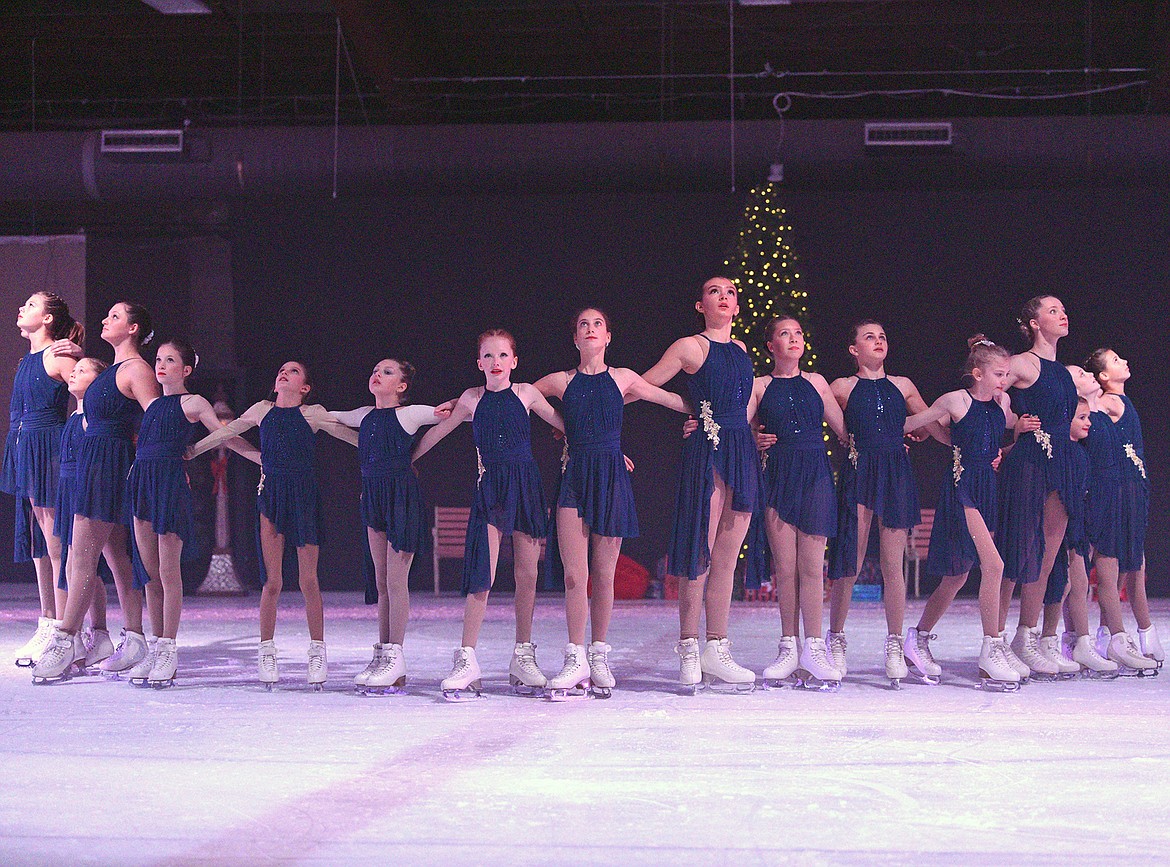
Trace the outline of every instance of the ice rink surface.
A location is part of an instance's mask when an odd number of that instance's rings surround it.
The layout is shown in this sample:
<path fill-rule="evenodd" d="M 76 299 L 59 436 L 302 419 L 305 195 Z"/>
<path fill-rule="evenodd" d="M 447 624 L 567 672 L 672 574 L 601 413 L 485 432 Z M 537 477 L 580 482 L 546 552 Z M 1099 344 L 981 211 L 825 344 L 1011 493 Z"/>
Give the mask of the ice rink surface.
<path fill-rule="evenodd" d="M 384 697 L 355 696 L 351 678 L 369 659 L 376 632 L 374 613 L 354 593 L 325 595 L 330 677 L 323 694 L 305 687 L 307 636 L 299 594 L 285 592 L 277 632 L 282 682 L 269 694 L 255 684 L 258 598 L 186 600 L 176 687 L 160 692 L 90 677 L 50 686 L 33 686 L 28 671 L 11 665 L 11 650 L 31 636 L 37 600 L 30 585 L 0 585 L 0 863 L 20 864 L 558 864 L 1099 863 L 1170 862 L 1170 673 L 1156 678 L 1028 684 L 1017 694 L 986 694 L 974 688 L 980 631 L 975 602 L 961 600 L 936 629 L 935 654 L 944 668 L 944 683 L 888 689 L 881 662 L 884 620 L 880 603 L 855 603 L 848 625 L 850 676 L 837 694 L 772 689 L 745 695 L 677 695 L 677 613 L 671 602 L 618 603 L 609 639 L 618 686 L 611 699 L 555 703 L 508 694 L 506 670 L 513 642 L 511 597 L 493 599 L 478 648 L 488 698 L 462 705 L 442 701 L 438 688 L 459 637 L 462 600 L 415 595 L 407 643 L 408 695 Z M 731 638 L 736 659 L 758 672 L 774 659 L 780 623 L 774 606 L 744 603 L 733 608 Z M 559 671 L 565 638 L 561 600 L 538 598 L 535 632 L 539 661 L 549 677 Z M 1155 621 L 1170 636 L 1170 603 L 1155 601 Z M 911 602 L 907 623 L 913 624 L 923 603 Z M 116 633 L 121 617 L 112 603 L 109 622 Z"/>

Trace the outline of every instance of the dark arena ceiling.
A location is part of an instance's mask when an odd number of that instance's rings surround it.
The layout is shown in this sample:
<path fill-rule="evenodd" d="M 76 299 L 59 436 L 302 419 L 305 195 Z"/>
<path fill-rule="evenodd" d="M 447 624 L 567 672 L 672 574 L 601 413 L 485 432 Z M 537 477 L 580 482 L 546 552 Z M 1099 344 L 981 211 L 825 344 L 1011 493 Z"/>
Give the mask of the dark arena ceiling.
<path fill-rule="evenodd" d="M 932 118 L 982 116 L 1165 114 L 1170 106 L 1170 3 L 1151 0 L 892 0 L 863 2 L 732 0 L 623 0 L 500 2 L 325 0 L 5 0 L 0 6 L 0 131 L 78 130 L 108 126 L 201 125 L 442 124 L 705 120 L 791 118 Z M 204 14 L 163 14 L 153 6 L 202 5 Z"/>

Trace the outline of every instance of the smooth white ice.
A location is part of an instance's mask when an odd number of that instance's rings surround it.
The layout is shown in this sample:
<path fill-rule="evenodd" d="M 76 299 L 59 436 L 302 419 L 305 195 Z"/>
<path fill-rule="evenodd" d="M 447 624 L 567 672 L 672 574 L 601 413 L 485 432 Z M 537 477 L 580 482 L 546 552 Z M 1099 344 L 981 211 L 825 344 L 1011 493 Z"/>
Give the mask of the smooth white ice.
<path fill-rule="evenodd" d="M 936 654 L 945 670 L 942 686 L 910 684 L 893 693 L 880 673 L 884 620 L 879 603 L 855 604 L 848 626 L 850 675 L 839 694 L 780 691 L 686 697 L 675 694 L 677 613 L 671 602 L 619 603 L 610 635 L 618 687 L 612 699 L 557 704 L 507 695 L 506 665 L 513 644 L 511 598 L 493 600 L 478 649 L 490 698 L 460 706 L 442 701 L 436 685 L 448 672 L 460 629 L 461 599 L 415 596 L 407 648 L 409 695 L 379 698 L 354 696 L 351 677 L 366 664 L 376 633 L 374 613 L 353 594 L 326 594 L 326 624 L 331 676 L 323 695 L 305 688 L 307 636 L 298 594 L 285 592 L 277 634 L 282 679 L 275 693 L 255 685 L 256 599 L 188 599 L 180 635 L 180 683 L 161 693 L 91 678 L 35 688 L 9 652 L 29 636 L 37 602 L 31 586 L 0 585 L 0 860 L 10 864 L 385 863 L 737 863 L 1038 863 L 1168 860 L 1170 670 L 1158 678 L 1028 685 L 1017 695 L 988 695 L 973 688 L 980 628 L 973 602 L 961 600 L 937 628 Z M 736 659 L 759 672 L 775 655 L 779 618 L 771 605 L 737 604 L 731 620 Z M 559 597 L 538 599 L 535 635 L 545 673 L 559 671 L 565 634 Z M 1158 600 L 1154 618 L 1170 636 L 1170 603 Z M 922 605 L 911 603 L 908 624 Z"/>

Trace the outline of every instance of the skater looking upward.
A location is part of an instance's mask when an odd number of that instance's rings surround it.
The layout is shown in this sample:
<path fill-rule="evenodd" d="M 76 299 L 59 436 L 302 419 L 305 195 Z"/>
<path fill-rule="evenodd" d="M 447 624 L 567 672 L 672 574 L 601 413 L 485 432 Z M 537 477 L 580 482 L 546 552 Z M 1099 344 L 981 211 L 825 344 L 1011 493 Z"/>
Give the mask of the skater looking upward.
<path fill-rule="evenodd" d="M 191 539 L 193 502 L 183 463 L 184 454 L 200 423 L 210 432 L 217 432 L 223 424 L 206 398 L 187 391 L 187 378 L 194 372 L 199 359 L 190 345 L 176 339 L 160 344 L 155 357 L 155 377 L 164 392 L 147 405 L 138 436 L 136 456 L 129 478 L 134 533 L 138 552 L 149 581 L 144 590 L 154 636 L 148 639 L 148 653 L 140 663 L 126 673 L 132 683 L 165 686 L 172 684 L 178 661 L 176 642 L 183 597 L 181 558 L 184 544 Z M 244 457 L 260 464 L 260 452 L 247 441 L 237 436 L 225 444 Z"/>
<path fill-rule="evenodd" d="M 461 646 L 455 651 L 452 672 L 440 685 L 446 698 L 458 701 L 481 694 L 481 674 L 475 651 L 491 587 L 494 582 L 502 537 L 512 536 L 515 576 L 515 645 L 509 669 L 510 684 L 523 695 L 542 695 L 547 680 L 537 665 L 532 627 L 541 539 L 546 535 L 547 513 L 539 471 L 531 452 L 529 412 L 534 412 L 559 431 L 565 429 L 560 416 L 533 385 L 510 381 L 518 362 L 514 337 L 502 328 L 482 332 L 477 341 L 477 364 L 486 385 L 464 390 L 448 417 L 426 432 L 414 450 L 415 462 L 467 418 L 471 418 L 479 471 L 467 532 L 462 584 L 465 601 Z"/>
<path fill-rule="evenodd" d="M 1089 497 L 1085 523 L 1088 540 L 1092 545 L 1102 623 L 1095 643 L 1097 651 L 1118 664 L 1122 676 L 1156 672 L 1157 662 L 1145 656 L 1134 639 L 1126 630 L 1119 595 L 1122 558 L 1131 566 L 1135 563 L 1130 533 L 1132 510 L 1126 508 L 1124 496 L 1134 494 L 1124 486 L 1125 465 L 1134 466 L 1122 444 L 1123 430 L 1105 410 L 1100 377 L 1104 365 L 1090 357 L 1089 364 L 1095 369 L 1093 373 L 1075 367 L 1070 368 L 1075 382 L 1087 392 L 1092 409 L 1091 426 L 1086 440 L 1089 456 Z M 1120 365 L 1114 365 L 1114 375 L 1120 374 Z"/>
<path fill-rule="evenodd" d="M 58 451 L 68 404 L 67 381 L 75 362 L 72 356 L 54 354 L 50 346 L 58 339 L 81 343 L 85 329 L 71 317 L 66 302 L 52 292 L 33 293 L 18 310 L 17 327 L 29 344 L 29 351 L 20 361 L 13 384 L 10 406 L 10 426 L 5 444 L 0 490 L 16 496 L 14 562 L 35 561 L 41 613 L 33 638 L 15 652 L 16 665 L 28 668 L 39 656 L 53 633 L 54 620 L 64 615 L 65 593 L 55 593 L 54 584 L 60 568 L 60 545 L 54 533 Z"/>
<path fill-rule="evenodd" d="M 411 465 L 411 451 L 417 430 L 437 422 L 433 406 L 404 403 L 416 373 L 415 366 L 403 360 L 389 357 L 377 362 L 367 383 L 375 405 L 335 414 L 340 421 L 359 430 L 359 458 L 362 477 L 361 514 L 373 563 L 378 599 L 378 638 L 371 661 L 355 679 L 355 688 L 366 694 L 388 694 L 400 691 L 406 682 L 406 666 L 403 649 L 409 614 L 409 573 L 415 554 L 424 546 L 428 530 L 426 512 L 419 484 Z"/>
<path fill-rule="evenodd" d="M 149 363 L 144 360 L 139 348 L 154 338 L 148 311 L 138 303 L 123 301 L 113 305 L 102 323 L 101 337 L 114 348 L 114 363 L 96 377 L 87 392 L 84 438 L 79 452 L 70 556 L 73 562 L 64 617 L 60 627 L 33 670 L 35 679 L 54 680 L 67 676 L 72 662 L 85 660 L 85 648 L 78 639 L 84 615 L 101 583 L 97 573 L 98 558 L 104 553 L 113 573 L 124 620 L 124 635 L 116 652 L 102 663 L 103 670 L 116 675 L 134 667 L 146 657 L 147 647 L 142 628 L 142 593 L 134 584 L 128 544 L 131 519 L 130 493 L 127 478 L 134 460 L 133 436 L 145 407 L 162 393 Z M 60 351 L 82 356 L 81 347 L 71 344 Z"/>
<path fill-rule="evenodd" d="M 832 546 L 830 567 L 831 589 L 829 647 L 835 667 L 847 674 L 844 629 L 854 584 L 864 562 L 872 521 L 878 521 L 881 569 L 888 636 L 885 642 L 885 668 L 892 685 L 897 686 L 906 674 L 902 632 L 906 600 L 903 560 L 908 531 L 920 521 L 917 490 L 904 441 L 906 415 L 928 409 L 914 384 L 907 377 L 887 376 L 885 366 L 889 344 L 882 324 L 872 319 L 862 319 L 852 326 L 848 351 L 857 363 L 857 374 L 835 380 L 830 388 L 843 412 L 850 445 L 840 478 L 838 529 Z"/>
<path fill-rule="evenodd" d="M 704 318 L 702 332 L 676 340 L 643 378 L 658 387 L 685 372 L 692 402 L 700 417 L 700 431 L 684 440 L 678 500 L 668 553 L 667 570 L 679 580 L 679 621 L 680 685 L 692 693 L 704 681 L 721 688 L 752 690 L 756 675 L 733 660 L 727 635 L 735 566 L 759 497 L 760 467 L 755 441 L 747 420 L 754 412 L 752 366 L 742 343 L 731 338 L 732 323 L 739 310 L 737 286 L 727 277 L 713 277 L 702 284 L 694 309 Z M 706 640 L 700 652 L 700 617 L 706 612 Z"/>
<path fill-rule="evenodd" d="M 938 683 L 942 673 L 929 648 L 932 631 L 966 581 L 971 567 L 980 565 L 979 606 L 984 638 L 978 656 L 981 687 L 1009 691 L 1018 689 L 1023 672 L 1014 667 L 998 627 L 1003 562 L 995 546 L 992 533 L 996 523 L 996 479 L 994 467 L 1006 429 L 1018 423 L 1004 389 L 1010 373 L 1010 352 L 979 334 L 968 340 L 968 353 L 964 371 L 965 388 L 942 394 L 927 411 L 911 417 L 906 426 L 918 427 L 937 420 L 948 430 L 952 453 L 952 470 L 941 484 L 926 564 L 927 573 L 939 577 L 940 583 L 930 597 L 916 627 L 909 628 L 905 641 L 905 657 L 917 676 L 930 683 Z M 1027 416 L 1018 430 L 1029 431 L 1039 427 L 1039 419 Z"/>
<path fill-rule="evenodd" d="M 320 404 L 303 404 L 314 386 L 308 368 L 303 362 L 294 360 L 281 365 L 273 385 L 274 401 L 258 401 L 236 420 L 220 428 L 188 449 L 189 459 L 224 444 L 250 428 L 259 426 L 262 473 L 258 492 L 260 538 L 265 578 L 260 604 L 260 641 L 258 656 L 260 682 L 268 688 L 279 679 L 274 638 L 282 579 L 283 554 L 286 541 L 296 547 L 300 589 L 304 598 L 309 640 L 307 682 L 318 690 L 327 678 L 327 658 L 324 636 L 323 606 L 318 577 L 321 506 L 315 474 L 315 434 L 321 431 L 356 446 L 358 435 L 340 422 Z"/>
<path fill-rule="evenodd" d="M 547 683 L 551 698 L 566 697 L 570 691 L 592 689 L 593 693 L 607 698 L 615 684 L 608 662 L 607 634 L 613 606 L 615 572 L 623 538 L 637 537 L 638 527 L 630 478 L 621 449 L 621 430 L 624 402 L 643 398 L 683 413 L 689 411 L 682 397 L 651 385 L 630 369 L 608 366 L 605 352 L 612 339 L 608 317 L 598 308 L 584 308 L 573 318 L 573 339 L 581 360 L 573 370 L 550 373 L 533 384 L 545 396 L 560 399 L 566 430 L 566 452 L 554 514 L 557 545 L 565 579 L 565 605 L 569 639 L 562 671 Z M 586 619 L 591 622 L 592 642 L 585 648 Z M 586 589 L 591 583 L 593 595 L 588 599 Z"/>
<path fill-rule="evenodd" d="M 779 684 L 796 674 L 801 685 L 832 685 L 840 683 L 841 674 L 829 660 L 822 632 L 824 559 L 827 540 L 836 534 L 836 491 L 822 431 L 826 423 L 842 442 L 847 438 L 843 416 L 826 380 L 820 374 L 799 369 L 806 347 L 803 326 L 793 317 L 774 318 L 765 329 L 766 346 L 775 364 L 770 375 L 755 378 L 752 395 L 758 406 L 755 422 L 761 426 L 759 444 L 769 446 L 764 454 L 763 510 L 753 520 L 751 572 L 758 560 L 763 567 L 770 552 L 772 581 L 778 595 L 782 632 L 777 660 L 762 673 L 766 684 Z M 804 644 L 799 639 L 801 618 L 804 628 Z M 758 539 L 760 521 L 766 536 Z"/>
<path fill-rule="evenodd" d="M 1020 617 L 1011 648 L 1027 667 L 1043 676 L 1056 674 L 1055 665 L 1038 651 L 1039 622 L 1049 573 L 1062 546 L 1068 522 L 1068 503 L 1077 496 L 1070 470 L 1070 427 L 1077 400 L 1077 390 L 1068 371 L 1055 360 L 1058 341 L 1069 334 L 1069 320 L 1062 302 L 1052 295 L 1039 295 L 1026 302 L 1019 317 L 1020 328 L 1031 344 L 1029 351 L 1011 356 L 1009 382 L 1013 410 L 1019 415 L 1034 415 L 1040 419 L 1040 428 L 1020 435 L 999 469 L 997 546 L 1004 560 L 1004 579 L 1001 591 L 999 626 L 1004 629 L 1015 585 L 1020 584 Z"/>

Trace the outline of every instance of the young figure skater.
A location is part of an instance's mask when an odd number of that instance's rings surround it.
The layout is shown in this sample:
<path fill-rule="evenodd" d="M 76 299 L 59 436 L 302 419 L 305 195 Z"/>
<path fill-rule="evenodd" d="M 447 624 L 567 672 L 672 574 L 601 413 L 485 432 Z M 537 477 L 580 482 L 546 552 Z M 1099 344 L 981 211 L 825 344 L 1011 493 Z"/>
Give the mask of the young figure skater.
<path fill-rule="evenodd" d="M 1080 396 L 1070 429 L 1070 439 L 1078 446 L 1069 451 L 1076 490 L 1084 495 L 1070 499 L 1069 520 L 1062 551 L 1056 557 L 1046 590 L 1043 620 L 1043 633 L 1038 645 L 1040 652 L 1050 659 L 1056 655 L 1063 674 L 1070 676 L 1080 673 L 1091 678 L 1112 678 L 1118 675 L 1118 664 L 1098 654 L 1089 635 L 1088 614 L 1088 595 L 1089 591 L 1087 562 L 1091 552 L 1089 539 L 1087 501 L 1090 478 L 1090 452 L 1086 442 L 1092 428 L 1109 420 L 1096 410 L 1100 387 L 1084 369 L 1070 364 L 1067 368 L 1072 375 Z M 1116 503 L 1116 497 L 1105 491 L 1105 496 L 1095 498 L 1093 505 L 1106 504 L 1105 515 L 1109 513 L 1108 503 Z M 1062 613 L 1066 629 L 1061 639 L 1056 638 Z M 1103 429 L 1097 432 L 1106 440 L 1108 432 Z M 1100 510 L 1095 517 L 1098 522 L 1103 516 Z M 1094 535 L 1099 534 L 1099 525 L 1094 530 Z"/>
<path fill-rule="evenodd" d="M 1073 445 L 1068 435 L 1077 400 L 1076 388 L 1068 371 L 1055 360 L 1058 341 L 1069 334 L 1068 316 L 1061 301 L 1052 295 L 1033 296 L 1024 306 L 1019 321 L 1022 332 L 1032 342 L 1029 351 L 1011 357 L 1009 383 L 1013 408 L 1018 415 L 1036 415 L 1042 427 L 1021 435 L 1000 466 L 996 542 L 1004 562 L 1004 579 L 1001 591 L 999 626 L 1004 629 L 1015 585 L 1021 584 L 1019 624 L 1011 645 L 1021 664 L 1039 679 L 1051 679 L 1060 673 L 1058 665 L 1038 651 L 1039 623 L 1048 578 L 1063 542 L 1068 521 L 1068 505 L 1076 496 L 1070 454 Z"/>
<path fill-rule="evenodd" d="M 942 394 L 926 412 L 910 417 L 908 427 L 939 419 L 948 430 L 953 459 L 951 477 L 941 484 L 925 570 L 941 580 L 928 600 L 916 627 L 909 628 L 905 640 L 905 657 L 917 676 L 928 683 L 937 684 L 942 673 L 929 648 L 933 629 L 965 583 L 973 565 L 980 564 L 979 606 L 984 636 L 979 654 L 979 686 L 989 690 L 1016 691 L 1022 679 L 1010 663 L 998 626 L 1003 563 L 991 535 L 996 523 L 996 482 L 994 466 L 1006 428 L 1016 426 L 1017 419 L 1003 390 L 1010 374 L 1010 352 L 980 334 L 968 340 L 968 355 L 964 369 L 965 388 Z M 1027 431 L 1039 428 L 1039 419 L 1027 416 L 1017 430 Z"/>
<path fill-rule="evenodd" d="M 1148 522 L 1150 487 L 1144 463 L 1144 443 L 1140 419 L 1132 401 L 1125 395 L 1125 384 L 1130 378 L 1129 363 L 1110 348 L 1104 347 L 1092 353 L 1086 366 L 1103 387 L 1102 407 L 1117 427 L 1122 451 L 1120 500 L 1123 531 L 1119 554 L 1119 578 L 1125 581 L 1132 610 L 1138 625 L 1138 642 L 1142 655 L 1153 659 L 1161 669 L 1165 654 L 1150 616 L 1146 588 L 1145 559 L 1145 539 Z"/>
<path fill-rule="evenodd" d="M 68 378 L 68 391 L 76 399 L 76 410 L 67 419 L 61 435 L 59 454 L 59 471 L 53 532 L 59 541 L 61 554 L 56 586 L 61 602 L 59 607 L 63 611 L 72 565 L 68 555 L 72 531 L 77 483 L 77 462 L 84 436 L 84 396 L 95 378 L 108 367 L 107 363 L 97 358 L 85 357 L 76 361 Z M 104 588 L 96 588 L 90 608 L 91 627 L 81 633 L 86 655 L 80 666 L 86 670 L 99 664 L 113 654 L 114 646 L 108 633 L 106 595 Z M 110 575 L 108 567 L 103 560 L 99 565 L 99 573 L 103 581 Z"/>
<path fill-rule="evenodd" d="M 758 444 L 768 446 L 762 457 L 764 465 L 762 511 L 753 518 L 753 542 L 764 542 L 766 550 L 753 550 L 748 571 L 762 570 L 770 553 L 772 582 L 777 589 L 782 631 L 777 659 L 761 673 L 766 686 L 778 686 L 794 676 L 796 686 L 837 688 L 842 673 L 832 665 L 823 636 L 823 582 L 826 542 L 837 533 L 837 497 L 822 430 L 827 423 L 841 442 L 848 438 L 842 413 L 825 378 L 819 374 L 799 369 L 806 347 L 802 325 L 793 317 L 779 317 L 768 323 L 765 332 L 767 348 L 775 363 L 771 375 L 755 378 L 752 395 L 757 403 L 756 423 L 763 425 Z M 762 522 L 766 537 L 758 540 L 758 521 Z M 801 618 L 804 628 L 803 645 L 799 638 Z M 753 584 L 759 576 L 748 575 Z"/>
<path fill-rule="evenodd" d="M 884 366 L 889 346 L 880 322 L 866 319 L 853 324 L 849 349 L 858 366 L 857 374 L 835 380 L 830 389 L 842 409 L 849 436 L 848 458 L 843 467 L 840 480 L 838 529 L 831 551 L 830 573 L 831 585 L 829 647 L 834 665 L 843 675 L 847 674 L 845 625 L 854 584 L 864 562 L 871 524 L 878 520 L 883 595 L 888 633 L 885 642 L 885 671 L 894 689 L 908 673 L 903 651 L 903 628 L 906 600 L 903 560 L 908 531 L 920 521 L 918 493 L 904 442 L 906 415 L 928 409 L 911 379 L 886 375 Z"/>
<path fill-rule="evenodd" d="M 55 592 L 55 583 L 60 567 L 60 545 L 53 533 L 58 472 L 58 451 L 68 403 L 67 380 L 74 365 L 73 357 L 56 355 L 49 349 L 55 341 L 64 340 L 81 343 L 85 329 L 71 317 L 66 302 L 53 293 L 33 293 L 18 310 L 17 325 L 22 337 L 29 341 L 30 351 L 21 359 L 13 384 L 10 406 L 10 423 L 0 475 L 0 490 L 16 496 L 14 562 L 35 561 L 41 612 L 36 630 L 31 639 L 14 652 L 16 666 L 30 667 L 45 649 L 59 618 L 64 615 L 65 594 Z"/>
<path fill-rule="evenodd" d="M 616 683 L 608 663 L 610 648 L 606 640 L 613 607 L 615 572 L 623 538 L 637 537 L 638 527 L 631 483 L 620 444 L 624 402 L 642 398 L 680 412 L 690 411 L 682 397 L 651 385 L 630 369 L 608 366 L 605 351 L 612 338 L 607 315 L 597 308 L 584 308 L 574 318 L 573 334 L 581 360 L 575 370 L 550 373 L 533 384 L 544 396 L 560 399 L 566 431 L 566 452 L 555 510 L 555 529 L 565 582 L 565 606 L 569 641 L 562 670 L 547 683 L 549 697 L 554 700 L 590 694 L 607 699 Z M 592 642 L 585 648 L 586 619 L 590 621 Z M 591 599 L 587 597 L 587 585 L 593 586 Z"/>
<path fill-rule="evenodd" d="M 1100 390 L 1103 384 L 1090 373 L 1082 372 L 1084 382 L 1095 392 L 1089 403 L 1095 405 L 1087 441 L 1089 454 L 1089 497 L 1086 518 L 1087 536 L 1093 547 L 1093 562 L 1096 570 L 1102 622 L 1097 634 L 1096 647 L 1098 652 L 1118 664 L 1121 676 L 1148 676 L 1157 674 L 1157 663 L 1143 654 L 1125 627 L 1119 595 L 1120 564 L 1125 557 L 1132 556 L 1129 518 L 1123 505 L 1123 465 L 1129 461 L 1122 443 L 1122 431 L 1101 405 Z"/>
<path fill-rule="evenodd" d="M 340 422 L 320 404 L 303 404 L 313 385 L 307 366 L 296 360 L 284 363 L 279 370 L 273 388 L 275 401 L 258 401 L 233 422 L 217 429 L 188 450 L 188 459 L 224 444 L 248 429 L 259 426 L 262 473 L 258 490 L 260 539 L 266 578 L 260 601 L 260 642 L 258 650 L 259 680 L 268 691 L 279 680 L 276 648 L 274 640 L 279 598 L 283 582 L 283 554 L 286 541 L 296 547 L 300 589 L 304 598 L 309 637 L 307 684 L 319 692 L 327 678 L 327 657 L 324 636 L 323 604 L 317 575 L 321 513 L 319 493 L 315 476 L 315 434 L 321 431 L 356 446 L 359 436 Z"/>
<path fill-rule="evenodd" d="M 101 583 L 97 573 L 99 557 L 104 554 L 114 576 L 125 624 L 121 641 L 113 654 L 99 664 L 103 672 L 116 678 L 142 661 L 148 651 L 142 628 L 142 593 L 134 584 L 129 548 L 130 500 L 127 478 L 134 459 L 132 437 L 145 407 L 161 393 L 149 364 L 142 357 L 139 349 L 153 338 L 148 311 L 136 303 L 124 301 L 114 304 L 103 321 L 102 338 L 114 348 L 114 363 L 96 377 L 86 393 L 85 434 L 78 457 L 76 474 L 77 484 L 70 549 L 70 581 L 64 619 L 34 668 L 34 682 L 42 683 L 68 679 L 73 663 L 83 664 L 87 653 L 80 636 L 83 617 Z"/>
<path fill-rule="evenodd" d="M 155 377 L 164 392 L 148 404 L 139 431 L 135 461 L 129 476 L 131 502 L 137 551 L 150 582 L 144 588 L 154 636 L 147 638 L 148 652 L 141 662 L 125 674 L 132 684 L 163 688 L 173 684 L 178 662 L 177 639 L 183 592 L 181 565 L 182 548 L 192 534 L 192 496 L 183 465 L 184 455 L 200 423 L 210 432 L 217 432 L 223 425 L 209 402 L 202 396 L 187 392 L 186 381 L 198 365 L 198 356 L 187 343 L 173 339 L 158 346 L 155 362 Z M 260 463 L 260 451 L 239 436 L 225 444 L 247 459 Z"/>
<path fill-rule="evenodd" d="M 534 412 L 555 428 L 563 431 L 563 420 L 532 384 L 511 382 L 511 374 L 518 362 L 514 337 L 504 329 L 491 329 L 479 335 L 477 366 L 485 375 L 485 386 L 465 390 L 448 416 L 424 434 L 413 453 L 415 462 L 464 420 L 471 418 L 477 453 L 479 476 L 467 531 L 462 587 L 466 599 L 461 644 L 454 654 L 452 673 L 440 683 L 444 697 L 455 702 L 481 696 L 481 672 L 475 652 L 490 590 L 494 582 L 501 538 L 511 535 L 514 549 L 516 642 L 509 670 L 509 682 L 520 695 L 542 695 L 548 681 L 538 667 L 531 633 L 541 540 L 546 534 L 547 513 L 539 471 L 531 452 L 529 412 Z"/>
<path fill-rule="evenodd" d="M 406 683 L 407 671 L 403 647 L 409 615 L 409 573 L 415 554 L 425 546 L 427 530 L 426 511 L 419 484 L 411 466 L 411 450 L 418 428 L 437 423 L 433 406 L 403 404 L 416 372 L 414 366 L 400 359 L 386 358 L 376 364 L 369 380 L 369 389 L 375 400 L 374 406 L 333 414 L 340 422 L 359 429 L 359 453 L 362 478 L 361 511 L 374 568 L 378 597 L 379 637 L 370 663 L 355 678 L 355 690 L 364 695 L 400 694 Z"/>
<path fill-rule="evenodd" d="M 731 337 L 732 324 L 739 310 L 737 287 L 728 277 L 713 277 L 703 284 L 694 308 L 704 317 L 704 331 L 675 341 L 643 378 L 659 388 L 681 372 L 686 373 L 692 403 L 699 411 L 701 430 L 684 441 L 676 512 L 668 552 L 667 570 L 679 579 L 679 602 L 680 638 L 675 650 L 680 655 L 680 685 L 692 695 L 702 684 L 739 691 L 752 691 L 756 674 L 736 663 L 731 654 L 728 627 L 735 566 L 754 511 L 758 505 L 761 476 L 756 444 L 748 420 L 756 412 L 752 399 L 753 369 L 743 344 Z M 705 606 L 707 638 L 700 654 L 699 625 Z"/>

